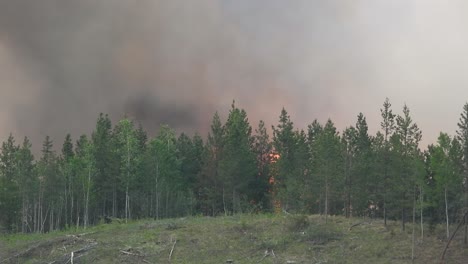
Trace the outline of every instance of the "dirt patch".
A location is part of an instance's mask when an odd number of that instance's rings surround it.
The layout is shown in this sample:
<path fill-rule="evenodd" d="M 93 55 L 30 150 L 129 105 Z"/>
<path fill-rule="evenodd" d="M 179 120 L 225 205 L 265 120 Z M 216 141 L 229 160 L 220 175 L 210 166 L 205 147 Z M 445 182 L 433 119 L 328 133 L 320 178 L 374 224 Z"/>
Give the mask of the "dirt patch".
<path fill-rule="evenodd" d="M 82 238 L 82 235 L 67 235 L 69 236 L 60 237 L 45 241 L 35 244 L 24 250 L 14 253 L 2 260 L 0 260 L 0 264 L 15 263 L 20 263 L 25 260 L 38 259 L 44 260 L 45 259 L 52 260 L 52 263 L 65 263 L 70 260 L 72 251 L 74 253 L 74 257 L 77 259 L 88 253 L 86 252 L 93 248 L 98 244 L 95 240 Z"/>

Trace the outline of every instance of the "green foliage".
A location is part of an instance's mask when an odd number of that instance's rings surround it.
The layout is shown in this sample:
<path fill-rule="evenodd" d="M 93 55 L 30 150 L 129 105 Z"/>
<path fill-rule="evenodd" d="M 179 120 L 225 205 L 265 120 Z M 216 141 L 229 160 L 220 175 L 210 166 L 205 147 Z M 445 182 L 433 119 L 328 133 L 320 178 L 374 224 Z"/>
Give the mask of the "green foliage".
<path fill-rule="evenodd" d="M 16 173 L 18 170 L 16 159 L 20 147 L 15 144 L 15 138 L 10 134 L 6 142 L 2 144 L 0 155 L 0 213 L 0 228 L 2 227 L 8 231 L 18 232 L 18 224 L 17 219 L 19 215 L 20 202 L 19 183 L 16 178 Z"/>
<path fill-rule="evenodd" d="M 307 141 L 307 136 L 304 131 L 294 131 L 293 123 L 290 118 L 286 110 L 283 108 L 280 115 L 279 123 L 276 127 L 272 127 L 273 131 L 273 145 L 275 150 L 279 155 L 279 160 L 273 165 L 277 171 L 275 178 L 275 187 L 277 188 L 278 196 L 281 200 L 282 207 L 286 210 L 297 212 L 303 211 L 307 211 L 305 206 L 310 200 L 309 194 L 312 183 L 310 177 L 310 153 Z"/>
<path fill-rule="evenodd" d="M 309 225 L 306 229 L 305 228 L 301 237 L 301 241 L 310 243 L 314 245 L 322 245 L 336 240 L 340 240 L 344 234 L 334 225 L 330 224 L 315 223 Z"/>
<path fill-rule="evenodd" d="M 161 125 L 154 138 L 149 136 L 140 124 L 137 128 L 131 119 L 123 118 L 113 127 L 109 116 L 100 113 L 91 136 L 82 135 L 74 145 L 71 136 L 67 134 L 61 148 L 54 148 L 52 138 L 45 137 L 40 155 L 36 161 L 31 151 L 31 144 L 26 137 L 21 146 L 17 145 L 12 134 L 2 145 L 0 155 L 0 224 L 5 232 L 48 232 L 91 225 L 104 217 L 123 217 L 127 220 L 150 217 L 157 219 L 190 215 L 227 215 L 241 213 L 276 212 L 324 214 L 327 222 L 330 215 L 386 217 L 406 221 L 412 208 L 418 209 L 422 222 L 429 218 L 434 225 L 450 218 L 450 222 L 459 221 L 458 217 L 468 199 L 466 188 L 468 136 L 468 104 L 464 105 L 456 137 L 442 133 L 437 143 L 422 154 L 419 145 L 423 133 L 412 119 L 409 108 L 405 105 L 401 115 L 393 114 L 390 102 L 386 99 L 381 110 L 381 131 L 370 136 L 366 117 L 359 112 L 355 125 L 345 128 L 341 135 L 330 118 L 322 125 L 316 119 L 308 126 L 306 131 L 296 128 L 287 111 L 282 108 L 277 125 L 272 126 L 271 139 L 264 122 L 260 121 L 254 134 L 245 110 L 238 107 L 233 103 L 224 123 L 218 113 L 214 114 L 206 140 L 196 133 L 193 137 L 183 133 L 179 135 L 167 125 Z"/>
<path fill-rule="evenodd" d="M 287 224 L 286 225 L 287 229 L 292 232 L 300 232 L 304 231 L 308 226 L 309 228 L 309 222 L 308 217 L 307 215 L 297 214 L 298 215 L 293 215 L 287 218 L 288 220 Z"/>
<path fill-rule="evenodd" d="M 337 205 L 342 203 L 340 200 L 340 193 L 344 185 L 343 169 L 342 148 L 341 141 L 338 133 L 332 121 L 329 119 L 323 128 L 320 134 L 317 135 L 316 143 L 315 145 L 316 149 L 317 169 L 318 181 L 322 187 L 323 212 L 325 215 L 338 213 L 337 212 L 342 208 Z"/>
<path fill-rule="evenodd" d="M 253 198 L 253 193 L 249 193 L 249 188 L 255 180 L 257 171 L 255 155 L 252 149 L 252 138 L 251 134 L 252 130 L 247 118 L 247 113 L 242 109 L 236 108 L 233 102 L 228 118 L 224 127 L 223 146 L 223 153 L 219 162 L 220 177 L 223 191 L 223 207 L 225 211 L 236 212 L 241 212 L 246 209 L 241 207 L 242 202 L 249 201 Z"/>

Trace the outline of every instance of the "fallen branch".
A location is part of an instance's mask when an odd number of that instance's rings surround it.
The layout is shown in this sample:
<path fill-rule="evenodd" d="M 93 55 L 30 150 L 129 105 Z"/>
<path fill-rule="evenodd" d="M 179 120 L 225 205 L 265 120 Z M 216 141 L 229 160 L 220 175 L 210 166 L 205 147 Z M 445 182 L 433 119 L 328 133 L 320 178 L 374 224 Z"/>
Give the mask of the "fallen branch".
<path fill-rule="evenodd" d="M 81 237 L 87 235 L 93 234 L 97 232 L 86 232 L 88 233 L 83 233 L 75 235 L 78 237 Z"/>
<path fill-rule="evenodd" d="M 92 242 L 94 243 L 89 244 L 82 248 L 75 251 L 73 251 L 73 255 L 76 255 L 77 254 L 86 252 L 93 248 L 99 243 L 96 242 Z"/>
<path fill-rule="evenodd" d="M 146 255 L 138 254 L 123 250 L 120 250 L 120 252 L 124 254 L 129 255 L 140 257 L 146 257 Z"/>
<path fill-rule="evenodd" d="M 55 243 L 59 243 L 62 242 L 67 241 L 67 239 L 63 237 L 60 237 L 49 241 L 43 242 L 41 242 L 32 246 L 27 249 L 12 256 L 8 258 L 1 260 L 0 259 L 0 264 L 3 263 L 5 263 L 12 259 L 17 258 L 19 258 L 29 253 L 29 252 L 41 247 L 52 245 Z"/>
<path fill-rule="evenodd" d="M 464 220 L 460 222 L 456 229 L 453 233 L 449 240 L 448 240 L 442 255 L 441 258 L 441 264 L 445 263 L 444 258 L 447 250 L 452 240 L 459 229 L 464 223 L 465 225 L 466 218 L 468 215 L 468 211 L 464 214 L 463 219 Z"/>
<path fill-rule="evenodd" d="M 171 260 L 171 256 L 172 258 L 173 251 L 177 242 L 177 240 L 175 240 L 173 244 L 172 248 L 170 252 L 168 260 L 169 260 L 170 263 Z"/>
<path fill-rule="evenodd" d="M 271 254 L 267 251 L 269 250 L 265 250 L 264 256 L 256 263 L 258 263 L 262 262 L 266 257 L 270 255 Z"/>
<path fill-rule="evenodd" d="M 362 221 L 364 222 L 359 222 L 355 224 L 353 224 L 353 225 L 349 227 L 348 231 L 351 231 L 352 228 L 366 223 L 371 223 L 368 221 Z"/>

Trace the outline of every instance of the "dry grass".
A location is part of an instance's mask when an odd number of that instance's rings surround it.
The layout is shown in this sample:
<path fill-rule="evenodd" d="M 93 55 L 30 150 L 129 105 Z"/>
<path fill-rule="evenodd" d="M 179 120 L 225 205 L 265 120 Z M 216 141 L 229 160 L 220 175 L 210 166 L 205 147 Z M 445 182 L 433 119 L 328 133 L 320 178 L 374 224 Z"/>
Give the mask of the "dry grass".
<path fill-rule="evenodd" d="M 171 263 L 224 263 L 228 260 L 232 260 L 236 263 L 285 263 L 290 260 L 299 263 L 411 263 L 411 224 L 405 232 L 400 231 L 399 224 L 391 221 L 385 228 L 381 220 L 335 217 L 329 217 L 327 223 L 318 215 L 307 216 L 301 215 L 237 215 L 228 217 L 191 217 L 179 219 L 167 219 L 158 221 L 144 220 L 123 224 L 105 224 L 93 227 L 85 231 L 52 233 L 43 235 L 14 235 L 0 238 L 0 263 L 20 263 L 65 263 L 70 260 L 70 253 L 94 244 L 83 253 L 75 255 L 74 263 L 169 263 L 169 256 L 172 249 Z M 443 228 L 439 227 L 432 233 L 421 240 L 418 226 L 415 263 L 438 263 L 445 244 Z M 463 246 L 461 236 L 457 236 L 447 254 L 447 263 L 467 263 L 468 249 Z M 89 233 L 77 237 L 76 235 L 85 232 Z"/>

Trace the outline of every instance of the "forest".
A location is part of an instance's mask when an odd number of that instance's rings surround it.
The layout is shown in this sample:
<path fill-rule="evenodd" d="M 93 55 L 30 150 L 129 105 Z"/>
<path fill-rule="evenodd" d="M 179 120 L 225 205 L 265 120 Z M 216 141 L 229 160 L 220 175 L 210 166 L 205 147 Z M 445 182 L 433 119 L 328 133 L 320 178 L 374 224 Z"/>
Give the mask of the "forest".
<path fill-rule="evenodd" d="M 29 138 L 18 140 L 11 134 L 2 145 L 0 153 L 0 233 L 40 233 L 71 228 L 85 228 L 111 218 L 119 218 L 123 221 L 147 218 L 159 219 L 195 215 L 212 216 L 268 212 L 330 215 L 359 216 L 393 220 L 400 220 L 402 229 L 410 222 L 428 226 L 429 230 L 438 224 L 446 225 L 448 238 L 450 224 L 462 222 L 468 205 L 468 103 L 463 106 L 455 136 L 441 132 L 437 141 L 421 150 L 420 143 L 422 132 L 412 118 L 409 108 L 405 105 L 398 115 L 392 108 L 387 98 L 380 109 L 381 116 L 380 129 L 375 135 L 369 135 L 366 117 L 360 112 L 354 125 L 339 132 L 331 119 L 322 124 L 315 119 L 304 129 L 297 128 L 284 108 L 280 112 L 278 123 L 269 129 L 262 120 L 254 128 L 249 122 L 246 111 L 232 104 L 227 118 L 224 122 L 218 113 L 213 114 L 210 131 L 205 139 L 199 135 L 178 134 L 171 128 L 163 123 L 154 138 L 149 138 L 143 127 L 127 117 L 113 125 L 108 115 L 99 114 L 93 133 L 74 139 L 68 133 L 59 148 L 48 135 L 43 141 L 40 156 L 34 157 Z"/>

